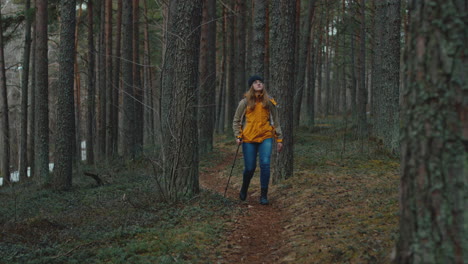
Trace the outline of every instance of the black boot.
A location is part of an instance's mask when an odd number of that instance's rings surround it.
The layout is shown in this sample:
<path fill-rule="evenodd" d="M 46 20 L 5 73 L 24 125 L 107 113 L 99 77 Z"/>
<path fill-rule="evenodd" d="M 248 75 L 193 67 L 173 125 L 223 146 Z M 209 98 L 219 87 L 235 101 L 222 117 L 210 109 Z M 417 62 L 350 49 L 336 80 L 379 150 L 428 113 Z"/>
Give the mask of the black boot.
<path fill-rule="evenodd" d="M 261 188 L 261 191 L 260 204 L 265 205 L 269 204 L 269 202 L 267 198 L 268 188 Z"/>
<path fill-rule="evenodd" d="M 240 191 L 239 196 L 240 200 L 245 201 L 247 197 L 247 192 L 249 187 L 250 181 L 251 180 L 245 181 L 247 180 L 243 180 L 242 186 Z"/>

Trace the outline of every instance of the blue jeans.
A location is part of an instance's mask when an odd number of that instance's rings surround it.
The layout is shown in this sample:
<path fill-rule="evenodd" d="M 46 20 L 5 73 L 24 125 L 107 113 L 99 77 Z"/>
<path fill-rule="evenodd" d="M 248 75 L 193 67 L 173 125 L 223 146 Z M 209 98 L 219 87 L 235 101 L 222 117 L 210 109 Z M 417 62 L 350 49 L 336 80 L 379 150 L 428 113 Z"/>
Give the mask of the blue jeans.
<path fill-rule="evenodd" d="M 271 158 L 273 139 L 269 138 L 260 143 L 242 143 L 243 154 L 244 158 L 244 167 L 243 178 L 244 182 L 249 182 L 252 178 L 256 168 L 257 160 L 257 154 L 259 154 L 260 160 L 260 178 L 261 188 L 268 188 L 270 176 L 270 156 Z"/>

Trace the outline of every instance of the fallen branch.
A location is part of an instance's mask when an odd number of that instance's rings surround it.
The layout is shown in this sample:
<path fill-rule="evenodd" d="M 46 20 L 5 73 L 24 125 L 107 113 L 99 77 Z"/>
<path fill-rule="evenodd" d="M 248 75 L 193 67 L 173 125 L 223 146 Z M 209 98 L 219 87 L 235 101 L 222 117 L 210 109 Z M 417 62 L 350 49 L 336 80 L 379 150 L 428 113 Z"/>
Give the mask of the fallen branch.
<path fill-rule="evenodd" d="M 84 175 L 87 176 L 91 177 L 92 178 L 96 181 L 99 186 L 103 185 L 104 184 L 102 180 L 100 179 L 98 174 L 96 174 L 88 172 L 84 172 Z"/>

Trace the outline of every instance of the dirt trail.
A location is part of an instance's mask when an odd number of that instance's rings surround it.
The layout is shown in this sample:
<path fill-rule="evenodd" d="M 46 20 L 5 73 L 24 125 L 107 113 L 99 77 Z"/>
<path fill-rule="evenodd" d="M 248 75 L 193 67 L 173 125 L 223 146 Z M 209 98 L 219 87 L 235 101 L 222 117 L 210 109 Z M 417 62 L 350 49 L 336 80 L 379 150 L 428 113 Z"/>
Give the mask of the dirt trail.
<path fill-rule="evenodd" d="M 222 259 L 218 259 L 219 263 L 280 263 L 285 251 L 283 247 L 286 243 L 283 232 L 284 213 L 281 208 L 280 202 L 275 196 L 275 192 L 270 192 L 269 197 L 270 205 L 265 206 L 259 204 L 260 193 L 259 180 L 259 171 L 257 169 L 249 189 L 247 200 L 237 205 L 243 209 L 241 214 L 234 217 L 232 226 L 226 235 L 226 239 L 218 246 L 218 250 L 222 253 Z M 223 194 L 225 189 L 229 173 L 231 169 L 234 153 L 227 155 L 223 161 L 215 167 L 208 170 L 200 175 L 200 182 L 202 187 Z M 238 200 L 238 195 L 241 183 L 241 176 L 237 175 L 232 175 L 227 194 L 227 197 Z M 243 160 L 241 151 L 240 150 L 235 167 L 243 167 Z M 236 170 L 232 173 L 235 174 Z"/>

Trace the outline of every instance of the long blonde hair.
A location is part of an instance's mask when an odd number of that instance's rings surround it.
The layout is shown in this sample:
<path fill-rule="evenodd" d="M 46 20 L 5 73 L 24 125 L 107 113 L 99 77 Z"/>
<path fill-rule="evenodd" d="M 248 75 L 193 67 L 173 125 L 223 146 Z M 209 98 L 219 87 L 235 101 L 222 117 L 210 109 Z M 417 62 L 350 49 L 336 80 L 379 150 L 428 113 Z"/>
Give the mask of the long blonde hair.
<path fill-rule="evenodd" d="M 257 97 L 254 90 L 253 85 L 250 88 L 244 95 L 247 100 L 247 105 L 248 109 L 253 110 L 257 101 Z M 270 99 L 270 97 L 267 92 L 265 88 L 264 87 L 259 97 L 259 101 L 262 103 L 263 107 L 268 109 L 269 108 L 269 104 L 268 102 Z"/>

